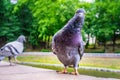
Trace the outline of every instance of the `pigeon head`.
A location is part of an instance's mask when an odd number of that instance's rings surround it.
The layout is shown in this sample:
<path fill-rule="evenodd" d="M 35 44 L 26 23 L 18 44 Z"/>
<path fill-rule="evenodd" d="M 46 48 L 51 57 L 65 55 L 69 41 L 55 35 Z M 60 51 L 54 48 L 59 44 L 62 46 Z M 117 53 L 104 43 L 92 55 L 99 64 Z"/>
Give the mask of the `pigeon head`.
<path fill-rule="evenodd" d="M 85 10 L 82 8 L 78 9 L 77 8 L 76 13 L 85 13 Z"/>
<path fill-rule="evenodd" d="M 74 24 L 74 28 L 82 28 L 82 27 L 84 23 L 85 14 L 85 10 L 83 8 L 79 8 L 81 9 L 76 10 L 75 16 L 73 17 L 75 17 Z"/>
<path fill-rule="evenodd" d="M 25 36 L 24 35 L 20 35 L 17 40 L 17 41 L 22 43 L 25 42 L 26 42 Z"/>
<path fill-rule="evenodd" d="M 76 14 L 80 17 L 84 16 L 85 12 L 86 11 L 82 8 L 81 8 L 77 10 L 76 9 Z"/>

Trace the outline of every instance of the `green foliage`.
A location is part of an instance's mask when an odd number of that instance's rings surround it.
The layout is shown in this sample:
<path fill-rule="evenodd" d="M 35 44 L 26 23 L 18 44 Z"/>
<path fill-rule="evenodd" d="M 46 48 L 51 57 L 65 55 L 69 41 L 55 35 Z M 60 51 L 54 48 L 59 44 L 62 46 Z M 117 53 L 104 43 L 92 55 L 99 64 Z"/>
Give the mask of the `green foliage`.
<path fill-rule="evenodd" d="M 88 53 L 104 53 L 104 50 L 102 49 L 86 49 L 84 50 Z"/>
<path fill-rule="evenodd" d="M 106 39 L 110 39 L 113 35 L 115 30 L 116 31 L 118 29 L 119 25 L 118 25 L 120 22 L 118 21 L 119 19 L 118 15 L 119 13 L 119 9 L 118 11 L 119 7 L 119 3 L 116 3 L 116 1 L 109 1 L 109 0 L 105 2 L 106 3 L 100 2 L 96 3 L 96 10 L 97 8 L 96 13 L 99 13 L 98 17 L 96 21 L 97 24 L 95 25 L 100 25 L 96 27 L 99 29 L 99 30 L 97 34 L 102 37 L 103 37 L 104 41 Z"/>
<path fill-rule="evenodd" d="M 41 52 L 52 52 L 50 50 L 46 49 L 42 49 Z"/>
<path fill-rule="evenodd" d="M 20 29 L 21 33 L 28 37 L 28 42 L 32 45 L 38 45 L 38 41 L 36 40 L 38 40 L 37 36 L 38 38 L 37 34 L 38 36 L 37 32 L 38 33 L 36 29 L 37 28 L 36 23 L 34 19 L 33 15 L 29 7 L 30 3 L 31 5 L 32 3 L 26 0 L 27 1 L 19 1 L 17 5 L 14 7 L 14 11 L 13 11 L 18 18 L 20 23 Z"/>
<path fill-rule="evenodd" d="M 114 52 L 119 54 L 120 52 L 120 50 L 117 50 Z"/>
<path fill-rule="evenodd" d="M 21 34 L 23 34 L 28 37 L 28 42 L 34 46 L 38 46 L 40 43 L 41 42 L 45 42 L 45 45 L 50 46 L 52 37 L 55 33 L 56 32 L 65 25 L 72 16 L 74 16 L 75 10 L 79 8 L 85 8 L 86 12 L 85 18 L 85 22 L 84 26 L 82 30 L 82 34 L 84 41 L 88 40 L 90 39 L 86 39 L 85 34 L 90 35 L 91 37 L 95 36 L 97 40 L 98 41 L 102 42 L 105 44 L 107 41 L 112 40 L 116 37 L 115 36 L 114 34 L 117 29 L 120 29 L 119 24 L 120 26 L 120 19 L 119 15 L 120 11 L 120 5 L 119 7 L 120 0 L 112 0 L 114 1 L 109 0 L 103 1 L 105 0 L 97 0 L 96 2 L 92 3 L 83 2 L 79 2 L 79 0 L 50 0 L 46 1 L 42 0 L 19 0 L 17 4 L 11 4 L 9 0 L 1 0 L 0 7 L 0 37 L 5 37 L 9 41 L 13 40 Z"/>
<path fill-rule="evenodd" d="M 17 38 L 18 36 L 19 34 L 20 36 L 19 31 L 20 33 L 19 28 L 20 30 L 18 19 L 17 18 L 12 12 L 14 5 L 11 4 L 9 0 L 2 0 L 2 4 L 0 4 L 0 7 L 2 7 L 1 15 L 0 16 L 1 16 L 0 19 L 1 17 L 0 21 L 1 19 L 0 23 L 1 21 L 0 28 L 1 32 L 0 36 L 2 36 L 6 37 L 8 41 L 11 41 Z"/>
<path fill-rule="evenodd" d="M 77 2 L 77 0 L 73 3 L 75 4 L 71 4 L 74 2 L 72 0 L 68 0 L 64 1 L 60 0 L 56 1 L 49 0 L 46 2 L 42 0 L 38 1 L 35 1 L 35 5 L 33 10 L 32 8 L 33 12 L 32 10 L 34 16 L 38 21 L 38 27 L 39 25 L 38 30 L 39 34 L 40 32 L 39 37 L 41 39 L 43 39 L 45 35 L 47 38 L 47 36 L 51 36 L 62 27 L 63 27 L 68 20 L 72 17 L 75 11 L 75 7 L 77 6 L 75 6 Z"/>

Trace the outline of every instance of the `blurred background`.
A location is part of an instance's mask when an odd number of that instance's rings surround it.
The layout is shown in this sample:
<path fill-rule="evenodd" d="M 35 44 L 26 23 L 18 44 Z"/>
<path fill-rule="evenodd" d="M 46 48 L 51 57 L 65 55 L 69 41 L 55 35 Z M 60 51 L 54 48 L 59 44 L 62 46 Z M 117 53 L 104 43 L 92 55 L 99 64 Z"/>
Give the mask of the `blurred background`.
<path fill-rule="evenodd" d="M 75 13 L 76 9 L 80 8 L 84 8 L 86 10 L 85 21 L 84 25 L 82 29 L 82 33 L 83 39 L 85 43 L 85 52 L 90 53 L 120 53 L 120 4 L 120 0 L 71 0 L 46 0 L 48 1 L 42 0 L 0 0 L 0 47 L 4 45 L 6 43 L 15 40 L 18 36 L 22 34 L 26 36 L 27 38 L 27 42 L 25 45 L 25 51 L 51 51 L 51 44 L 52 36 L 60 29 L 72 18 Z"/>

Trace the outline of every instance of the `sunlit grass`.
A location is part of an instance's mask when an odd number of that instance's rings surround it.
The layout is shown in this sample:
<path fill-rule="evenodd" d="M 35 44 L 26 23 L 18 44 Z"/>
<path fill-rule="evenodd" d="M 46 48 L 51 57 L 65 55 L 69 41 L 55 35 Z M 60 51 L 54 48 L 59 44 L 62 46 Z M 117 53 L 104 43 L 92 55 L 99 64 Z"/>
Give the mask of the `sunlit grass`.
<path fill-rule="evenodd" d="M 110 58 L 96 57 L 83 57 L 79 64 L 81 66 L 97 67 L 104 68 L 119 69 L 120 69 L 120 58 Z M 32 55 L 25 55 L 23 56 L 19 56 L 18 59 L 19 61 L 24 62 L 35 62 L 42 63 L 57 64 L 61 64 L 61 63 L 57 58 L 56 56 L 46 56 L 48 55 L 44 56 L 42 56 L 34 55 L 36 56 Z"/>
<path fill-rule="evenodd" d="M 86 57 L 82 59 L 80 65 L 83 66 L 97 67 L 107 68 L 116 69 L 120 69 L 120 58 L 113 58 L 99 57 Z"/>
<path fill-rule="evenodd" d="M 34 55 L 36 56 L 30 55 L 26 55 L 24 56 L 19 56 L 18 59 L 19 61 L 26 62 L 34 62 L 45 63 L 56 64 L 60 64 L 59 59 L 58 61 L 57 57 L 53 56 L 40 56 Z"/>
<path fill-rule="evenodd" d="M 26 65 L 36 67 L 49 69 L 56 70 L 61 70 L 64 68 L 60 66 L 48 65 L 41 64 L 42 63 L 51 64 L 60 64 L 62 65 L 58 59 L 56 58 L 58 57 L 51 55 L 53 56 L 43 55 L 45 56 L 41 55 L 43 56 L 37 55 L 20 55 L 22 56 L 18 56 L 18 60 L 22 62 L 34 62 L 41 63 L 39 64 L 31 64 L 27 63 L 29 64 L 23 64 Z M 96 57 L 97 58 L 93 57 L 83 57 L 81 61 L 80 62 L 80 66 L 96 67 L 104 68 L 119 69 L 120 69 L 120 58 L 110 58 Z M 108 72 L 101 71 L 91 70 L 80 69 L 78 70 L 80 74 L 94 76 L 99 77 L 114 78 L 119 78 L 120 80 L 120 73 Z M 70 72 L 73 71 L 73 68 L 68 68 L 69 73 Z"/>
<path fill-rule="evenodd" d="M 93 70 L 92 70 L 78 69 L 79 74 L 82 75 L 80 74 L 85 75 L 94 76 L 99 77 L 112 78 L 119 78 L 120 80 L 120 73 L 108 72 L 99 71 Z M 63 68 L 63 67 L 51 65 L 35 64 L 24 64 L 26 65 L 35 67 L 48 69 L 55 70 L 62 70 Z M 68 68 L 68 72 L 72 72 L 73 70 L 73 68 Z"/>

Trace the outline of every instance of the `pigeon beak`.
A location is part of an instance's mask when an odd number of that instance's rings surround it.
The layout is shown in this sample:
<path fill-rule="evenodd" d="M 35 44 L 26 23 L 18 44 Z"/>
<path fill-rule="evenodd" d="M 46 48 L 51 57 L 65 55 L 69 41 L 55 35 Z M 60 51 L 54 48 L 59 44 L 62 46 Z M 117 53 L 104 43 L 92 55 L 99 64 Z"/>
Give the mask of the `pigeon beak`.
<path fill-rule="evenodd" d="M 82 17 L 84 14 L 85 13 L 79 13 L 79 17 Z"/>

